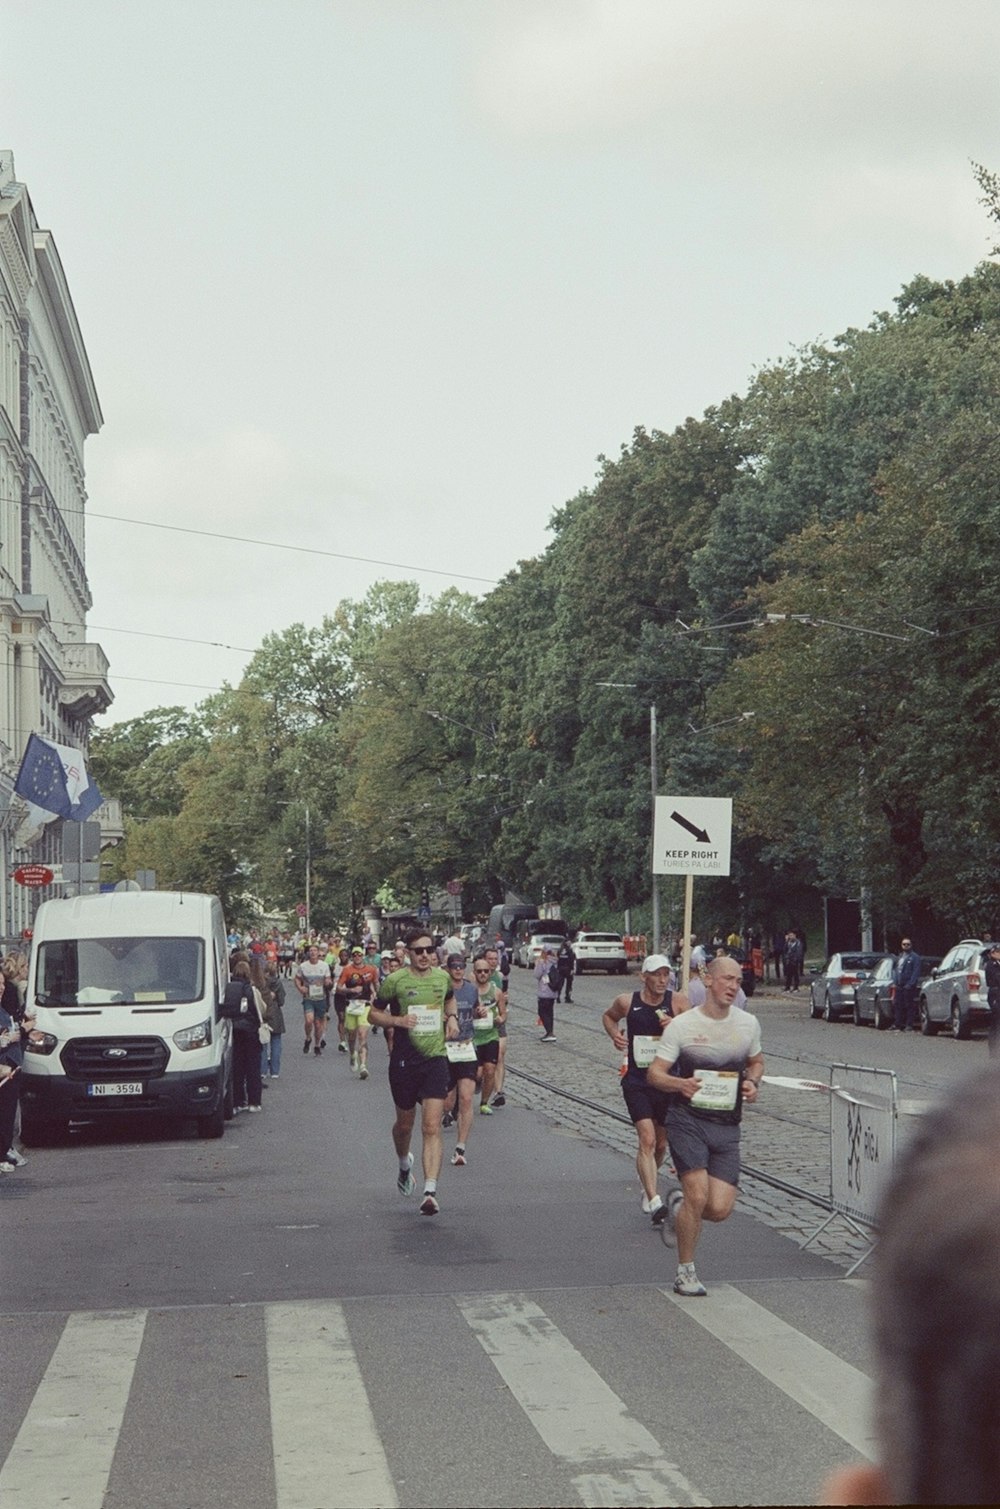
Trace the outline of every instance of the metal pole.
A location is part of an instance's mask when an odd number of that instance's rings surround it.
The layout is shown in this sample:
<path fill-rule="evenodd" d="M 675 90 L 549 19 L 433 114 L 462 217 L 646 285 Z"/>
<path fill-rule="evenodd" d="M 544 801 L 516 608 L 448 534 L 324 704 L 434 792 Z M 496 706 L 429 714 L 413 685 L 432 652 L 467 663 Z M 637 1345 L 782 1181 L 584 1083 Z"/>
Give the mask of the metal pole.
<path fill-rule="evenodd" d="M 655 831 L 656 803 L 658 791 L 657 726 L 655 704 L 650 704 L 650 754 L 652 805 L 652 826 L 651 835 Z M 652 953 L 660 953 L 660 913 L 659 876 L 652 869 L 654 859 L 651 836 L 651 883 L 652 905 Z"/>
<path fill-rule="evenodd" d="M 307 803 L 305 809 L 306 866 L 305 871 L 305 923 L 307 938 L 311 933 L 311 858 L 310 835 L 310 809 Z"/>
<path fill-rule="evenodd" d="M 693 875 L 689 874 L 685 878 L 684 914 L 682 956 L 682 972 L 681 991 L 686 994 L 690 978 L 691 943 L 690 941 L 693 916 Z"/>

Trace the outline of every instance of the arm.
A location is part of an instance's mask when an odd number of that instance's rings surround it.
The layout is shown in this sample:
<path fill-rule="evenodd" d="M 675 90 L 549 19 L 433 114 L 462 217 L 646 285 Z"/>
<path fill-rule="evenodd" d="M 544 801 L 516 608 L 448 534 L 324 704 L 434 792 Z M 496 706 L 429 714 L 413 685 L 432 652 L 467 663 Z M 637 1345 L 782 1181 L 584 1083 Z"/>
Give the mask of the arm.
<path fill-rule="evenodd" d="M 751 1104 L 758 1098 L 760 1082 L 764 1072 L 764 1061 L 763 1054 L 759 1053 L 748 1059 L 745 1076 L 742 1083 L 742 1093 L 744 1100 Z"/>
<path fill-rule="evenodd" d="M 679 1094 L 684 1098 L 690 1100 L 698 1093 L 699 1081 L 694 1076 L 685 1078 L 673 1076 L 674 1063 L 661 1058 L 658 1053 L 653 1059 L 647 1071 L 647 1083 L 656 1089 L 669 1093 Z"/>
<path fill-rule="evenodd" d="M 293 979 L 293 983 L 300 996 L 304 999 L 307 994 L 307 986 L 304 977 L 297 971 Z"/>
<path fill-rule="evenodd" d="M 605 1031 L 611 1039 L 614 1045 L 619 1051 L 624 1052 L 627 1047 L 627 1035 L 619 1029 L 618 1024 L 628 1013 L 630 997 L 623 995 L 616 997 L 611 1006 L 603 1013 L 602 1022 Z"/>

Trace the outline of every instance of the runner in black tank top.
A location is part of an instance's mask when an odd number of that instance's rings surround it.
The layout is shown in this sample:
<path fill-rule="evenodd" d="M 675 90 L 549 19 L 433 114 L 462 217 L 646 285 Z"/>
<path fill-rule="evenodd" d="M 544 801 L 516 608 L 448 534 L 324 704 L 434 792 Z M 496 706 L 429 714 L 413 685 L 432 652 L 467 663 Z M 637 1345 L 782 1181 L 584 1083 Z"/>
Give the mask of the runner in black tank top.
<path fill-rule="evenodd" d="M 642 962 L 642 990 L 620 994 L 602 1017 L 605 1030 L 624 1057 L 622 1069 L 622 1089 L 628 1111 L 638 1137 L 636 1168 L 643 1190 L 642 1209 L 657 1225 L 666 1216 L 666 1208 L 657 1190 L 657 1173 L 666 1156 L 667 1144 L 665 1125 L 668 1097 L 647 1084 L 647 1068 L 653 1057 L 663 1026 L 674 1015 L 689 1008 L 685 996 L 669 990 L 670 974 L 669 963 L 663 955 L 650 955 Z"/>

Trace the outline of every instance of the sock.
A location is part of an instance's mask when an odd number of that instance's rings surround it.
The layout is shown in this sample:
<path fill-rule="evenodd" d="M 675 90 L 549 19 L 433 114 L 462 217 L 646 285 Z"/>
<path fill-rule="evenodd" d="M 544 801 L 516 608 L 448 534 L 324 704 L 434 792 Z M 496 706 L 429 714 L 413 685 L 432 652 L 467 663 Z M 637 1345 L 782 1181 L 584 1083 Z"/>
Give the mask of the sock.
<path fill-rule="evenodd" d="M 437 1182 L 435 1179 L 430 1179 L 425 1182 L 424 1194 L 436 1194 Z"/>
<path fill-rule="evenodd" d="M 689 1263 L 678 1263 L 678 1276 L 689 1276 L 695 1273 L 695 1267 L 693 1262 Z"/>
<path fill-rule="evenodd" d="M 406 1173 L 410 1171 L 409 1155 L 408 1154 L 399 1158 L 399 1169 L 401 1173 Z"/>

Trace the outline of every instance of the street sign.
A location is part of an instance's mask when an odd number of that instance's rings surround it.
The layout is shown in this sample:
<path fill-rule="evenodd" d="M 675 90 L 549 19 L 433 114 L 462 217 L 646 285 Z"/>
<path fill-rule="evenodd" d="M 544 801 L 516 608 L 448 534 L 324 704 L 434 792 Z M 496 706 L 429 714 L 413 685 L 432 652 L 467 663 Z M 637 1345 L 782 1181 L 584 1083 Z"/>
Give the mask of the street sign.
<path fill-rule="evenodd" d="M 304 918 L 306 914 L 306 908 L 303 902 L 296 905 L 296 913 L 300 918 Z"/>
<path fill-rule="evenodd" d="M 679 796 L 656 796 L 652 872 L 659 875 L 709 875 L 728 876 L 730 872 L 732 799 Z"/>
<path fill-rule="evenodd" d="M 460 880 L 453 879 L 446 882 L 446 890 L 450 896 L 457 896 L 461 894 L 462 888 L 462 884 Z"/>
<path fill-rule="evenodd" d="M 429 904 L 422 904 L 419 906 L 417 914 L 419 919 L 425 921 L 429 921 L 431 916 L 431 910 Z"/>
<path fill-rule="evenodd" d="M 42 864 L 28 864 L 20 866 L 14 870 L 13 875 L 15 882 L 22 886 L 34 888 L 47 886 L 53 883 L 54 875 L 52 868 Z"/>

